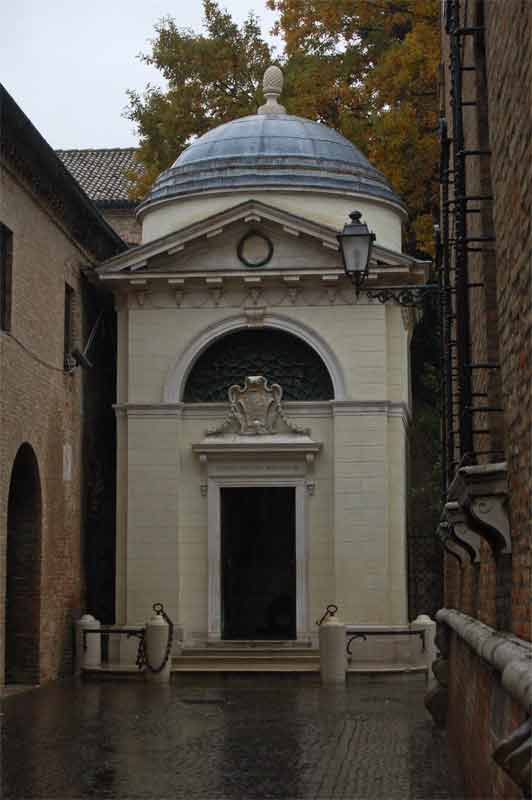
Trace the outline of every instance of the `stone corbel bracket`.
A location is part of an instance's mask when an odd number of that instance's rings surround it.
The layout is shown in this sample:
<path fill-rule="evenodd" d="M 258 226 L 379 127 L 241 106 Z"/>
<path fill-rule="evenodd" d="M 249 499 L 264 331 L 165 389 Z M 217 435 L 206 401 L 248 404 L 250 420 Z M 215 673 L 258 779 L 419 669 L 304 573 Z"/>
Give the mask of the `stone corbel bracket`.
<path fill-rule="evenodd" d="M 480 537 L 474 530 L 469 527 L 467 515 L 462 507 L 456 501 L 452 501 L 445 504 L 443 512 L 443 515 L 449 526 L 449 530 L 451 538 L 456 544 L 464 550 L 472 563 L 480 563 L 480 551 L 481 541 Z"/>
<path fill-rule="evenodd" d="M 133 279 L 128 282 L 129 283 L 130 291 L 135 298 L 138 306 L 140 307 L 144 306 L 145 298 L 147 290 L 147 279 Z"/>
<path fill-rule="evenodd" d="M 306 481 L 305 481 L 308 494 L 313 496 L 315 492 L 315 479 L 314 475 L 315 469 L 315 452 L 308 452 L 305 454 L 306 468 Z"/>
<path fill-rule="evenodd" d="M 183 278 L 173 278 L 168 280 L 169 289 L 175 291 L 175 298 L 176 306 L 180 307 L 183 303 L 185 296 L 185 282 Z"/>
<path fill-rule="evenodd" d="M 441 545 L 446 552 L 458 561 L 462 568 L 464 561 L 464 550 L 466 549 L 456 543 L 451 536 L 450 526 L 446 521 L 442 521 L 438 526 L 436 535 Z"/>
<path fill-rule="evenodd" d="M 215 307 L 219 306 L 222 298 L 223 292 L 223 279 L 219 277 L 215 277 L 209 278 L 205 278 L 205 284 L 211 296 L 212 301 Z"/>
<path fill-rule="evenodd" d="M 468 527 L 475 531 L 490 544 L 495 557 L 511 553 L 511 542 L 509 522 L 507 510 L 508 492 L 506 462 L 492 464 L 460 467 L 449 489 L 448 496 L 450 501 L 456 501 L 464 510 L 467 515 Z"/>
<path fill-rule="evenodd" d="M 493 752 L 493 759 L 521 789 L 525 798 L 532 798 L 532 718 L 528 718 L 524 723 L 515 730 L 506 738 L 501 740 Z"/>
<path fill-rule="evenodd" d="M 206 497 L 208 493 L 208 459 L 207 454 L 203 453 L 199 453 L 200 477 L 200 492 L 203 497 Z"/>

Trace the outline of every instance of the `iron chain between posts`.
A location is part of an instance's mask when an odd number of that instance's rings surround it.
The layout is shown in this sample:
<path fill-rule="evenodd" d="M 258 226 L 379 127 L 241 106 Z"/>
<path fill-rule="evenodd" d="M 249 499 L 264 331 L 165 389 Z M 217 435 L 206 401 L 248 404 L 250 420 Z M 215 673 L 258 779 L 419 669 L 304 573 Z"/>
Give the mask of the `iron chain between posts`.
<path fill-rule="evenodd" d="M 160 673 L 164 668 L 167 663 L 171 653 L 173 641 L 174 627 L 173 623 L 165 611 L 162 603 L 154 603 L 152 607 L 155 613 L 163 617 L 168 626 L 168 639 L 165 654 L 160 665 L 156 667 L 150 664 L 146 650 L 145 629 L 141 634 L 137 653 L 136 664 L 139 669 L 145 667 L 151 672 L 155 674 Z"/>
<path fill-rule="evenodd" d="M 367 641 L 367 636 L 363 633 L 356 633 L 351 636 L 347 642 L 346 649 L 348 656 L 352 656 L 351 646 L 354 641 L 358 639 L 363 639 L 361 640 Z"/>
<path fill-rule="evenodd" d="M 334 604 L 330 604 L 326 606 L 326 609 L 323 615 L 319 621 L 316 621 L 316 626 L 320 626 L 328 616 L 334 616 L 338 610 L 338 606 Z"/>

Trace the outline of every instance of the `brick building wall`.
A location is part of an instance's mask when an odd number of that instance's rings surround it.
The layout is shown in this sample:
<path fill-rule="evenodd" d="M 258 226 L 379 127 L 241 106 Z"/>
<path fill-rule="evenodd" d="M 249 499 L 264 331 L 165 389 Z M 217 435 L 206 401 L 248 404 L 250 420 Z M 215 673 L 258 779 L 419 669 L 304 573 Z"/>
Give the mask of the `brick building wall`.
<path fill-rule="evenodd" d="M 486 3 L 486 39 L 490 143 L 497 261 L 497 302 L 499 323 L 501 376 L 506 428 L 505 454 L 509 476 L 509 512 L 512 535 L 512 631 L 530 641 L 532 637 L 532 540 L 531 536 L 532 504 L 532 252 L 532 129 L 531 106 L 532 66 L 532 4 L 526 0 L 506 0 L 503 14 L 494 2 Z"/>
<path fill-rule="evenodd" d="M 122 209 L 115 209 L 102 207 L 101 211 L 104 217 L 122 239 L 130 246 L 134 246 L 140 244 L 141 240 L 142 230 L 140 223 L 136 220 L 135 208 L 131 207 Z"/>
<path fill-rule="evenodd" d="M 73 291 L 72 316 L 69 331 L 72 346 L 82 350 L 92 321 L 106 302 L 88 290 L 84 270 L 103 256 L 119 252 L 125 246 L 107 226 L 12 99 L 0 85 L 0 223 L 12 234 L 10 321 L 0 333 L 0 687 L 4 681 L 6 658 L 10 658 L 10 678 L 18 682 L 44 682 L 72 671 L 72 623 L 84 609 L 84 533 L 90 465 L 85 462 L 86 437 L 95 415 L 94 405 L 87 405 L 87 382 L 98 380 L 98 371 L 89 378 L 80 367 L 64 371 L 66 285 Z M 28 664 L 20 654 L 26 648 L 36 648 L 37 656 Z"/>
<path fill-rule="evenodd" d="M 81 508 L 80 440 L 81 436 L 81 376 L 79 370 L 70 376 L 63 371 L 64 299 L 65 283 L 69 284 L 80 298 L 80 266 L 84 256 L 65 236 L 11 175 L 3 170 L 0 200 L 0 219 L 13 233 L 12 331 L 0 335 L 0 369 L 2 377 L 0 441 L 1 465 L 0 496 L 0 529 L 2 533 L 2 577 L 4 581 L 8 502 L 11 472 L 19 448 L 26 443 L 32 447 L 38 464 L 42 496 L 42 553 L 40 679 L 45 680 L 57 675 L 62 668 L 71 644 L 67 632 L 70 619 L 80 612 L 82 601 L 81 560 L 80 546 Z M 64 473 L 63 456 L 64 448 L 72 448 L 72 474 Z"/>
<path fill-rule="evenodd" d="M 462 112 L 464 139 L 466 194 L 481 199 L 470 202 L 467 216 L 470 348 L 469 357 L 472 364 L 490 364 L 496 367 L 471 370 L 472 406 L 485 405 L 494 410 L 473 415 L 473 448 L 476 464 L 508 462 L 508 495 L 512 553 L 495 558 L 489 544 L 482 540 L 480 564 L 461 563 L 447 553 L 445 560 L 445 607 L 455 608 L 499 630 L 511 632 L 530 642 L 532 618 L 532 534 L 531 529 L 532 469 L 532 371 L 531 308 L 532 234 L 531 219 L 532 173 L 532 120 L 530 114 L 530 89 L 532 78 L 532 4 L 526 0 L 505 0 L 504 7 L 494 0 L 460 3 L 460 26 L 467 31 L 461 42 Z M 472 650 L 453 633 L 449 661 L 448 733 L 470 797 L 521 797 L 521 791 L 492 760 L 493 748 L 524 719 L 524 712 L 501 688 L 497 674 L 486 667 Z M 449 137 L 453 137 L 453 114 L 450 41 L 442 19 L 442 113 L 448 123 Z M 453 202 L 456 173 L 452 171 L 448 195 Z M 453 336 L 459 334 L 453 321 Z M 455 470 L 460 456 L 455 452 Z M 451 215 L 451 237 L 455 234 Z M 453 368 L 459 364 L 454 353 Z M 451 170 L 457 166 L 451 157 Z M 442 4 L 447 12 L 451 4 Z"/>
<path fill-rule="evenodd" d="M 470 252 L 468 262 L 470 283 L 474 285 L 469 294 L 472 363 L 497 365 L 494 370 L 480 369 L 473 371 L 472 381 L 475 403 L 503 410 L 474 416 L 473 429 L 486 432 L 474 435 L 474 450 L 479 464 L 506 459 L 509 473 L 509 511 L 512 534 L 512 558 L 496 565 L 489 545 L 483 543 L 478 587 L 474 590 L 469 579 L 463 581 L 463 591 L 469 596 L 476 594 L 475 611 L 483 622 L 492 626 L 510 628 L 515 634 L 531 639 L 531 591 L 532 584 L 531 541 L 532 368 L 531 211 L 532 155 L 532 124 L 526 99 L 532 73 L 531 30 L 532 4 L 512 0 L 503 16 L 497 3 L 485 3 L 485 15 L 478 11 L 484 4 L 468 4 L 468 17 L 463 19 L 464 27 L 485 24 L 484 48 L 471 36 L 464 41 L 463 64 L 476 64 L 477 69 L 465 73 L 463 96 L 477 103 L 464 109 L 465 147 L 470 150 L 490 151 L 466 161 L 466 182 L 468 194 L 494 198 L 475 205 L 482 212 L 468 217 L 468 237 L 495 239 L 481 243 L 482 252 Z M 446 68 L 443 86 L 444 113 L 448 120 L 452 119 L 449 68 L 449 40 L 444 34 L 442 60 Z M 505 582 L 511 589 L 506 598 L 508 609 L 502 609 Z"/>
<path fill-rule="evenodd" d="M 453 676 L 449 686 L 449 715 L 447 725 L 447 733 L 455 762 L 464 779 L 464 787 L 469 797 L 485 800 L 493 798 L 521 798 L 522 794 L 519 789 L 492 759 L 492 753 L 498 742 L 522 722 L 523 713 L 502 688 L 488 665 L 484 664 L 465 642 L 453 634 L 451 641 L 450 658 Z"/>
<path fill-rule="evenodd" d="M 462 65 L 477 67 L 462 73 L 462 96 L 470 105 L 462 106 L 465 149 L 478 152 L 465 160 L 465 180 L 468 196 L 487 198 L 469 203 L 467 218 L 467 236 L 471 239 L 468 249 L 468 282 L 470 286 L 467 296 L 469 308 L 470 348 L 468 357 L 473 364 L 499 364 L 498 312 L 494 287 L 497 280 L 496 250 L 493 241 L 493 212 L 490 163 L 486 135 L 488 131 L 487 96 L 483 66 L 477 37 L 465 36 L 462 45 Z M 483 541 L 481 562 L 476 575 L 466 568 L 460 576 L 461 598 L 456 606 L 465 612 L 477 615 L 480 620 L 492 626 L 497 626 L 496 603 L 496 576 L 495 563 L 489 546 Z M 475 412 L 472 416 L 473 447 L 476 463 L 489 463 L 503 459 L 504 417 L 498 410 L 490 413 Z M 501 408 L 500 370 L 479 368 L 471 371 L 472 406 L 485 406 L 495 409 Z M 442 25 L 442 113 L 448 122 L 449 137 L 453 138 L 453 120 L 450 40 Z M 462 25 L 473 27 L 478 23 L 478 6 L 461 4 Z M 454 319 L 452 326 L 452 336 L 456 341 L 460 336 L 456 319 L 458 310 L 455 297 L 452 308 Z M 453 456 L 453 472 L 459 464 L 458 437 L 455 435 L 455 450 Z M 461 569 L 456 559 L 450 558 L 447 574 Z M 450 223 L 452 237 L 455 232 L 456 223 L 453 217 L 454 206 L 451 206 Z M 449 192 L 451 204 L 455 197 L 452 171 Z M 454 370 L 458 369 L 458 355 L 455 347 L 452 356 Z M 451 170 L 455 169 L 454 152 L 451 147 Z M 452 422 L 456 428 L 457 416 Z"/>

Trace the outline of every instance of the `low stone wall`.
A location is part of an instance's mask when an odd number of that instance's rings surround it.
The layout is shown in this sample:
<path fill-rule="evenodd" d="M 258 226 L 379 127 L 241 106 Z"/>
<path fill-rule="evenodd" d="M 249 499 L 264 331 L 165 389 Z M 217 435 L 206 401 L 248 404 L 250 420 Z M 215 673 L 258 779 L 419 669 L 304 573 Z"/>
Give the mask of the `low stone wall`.
<path fill-rule="evenodd" d="M 469 796 L 483 798 L 522 798 L 522 793 L 517 786 L 493 760 L 492 755 L 499 741 L 509 736 L 515 728 L 523 722 L 525 716 L 521 707 L 507 695 L 501 687 L 498 675 L 473 652 L 470 647 L 453 631 L 450 642 L 449 707 L 447 728 L 450 745 L 454 756 L 457 761 Z"/>
<path fill-rule="evenodd" d="M 532 792 L 530 765 L 532 749 L 532 728 L 529 720 L 532 707 L 532 644 L 510 634 L 502 635 L 492 628 L 461 612 L 451 609 L 441 609 L 437 615 L 438 628 L 437 643 L 441 655 L 432 667 L 439 684 L 427 693 L 426 703 L 438 724 L 447 726 L 449 739 L 469 796 L 477 798 L 513 798 L 530 797 Z"/>

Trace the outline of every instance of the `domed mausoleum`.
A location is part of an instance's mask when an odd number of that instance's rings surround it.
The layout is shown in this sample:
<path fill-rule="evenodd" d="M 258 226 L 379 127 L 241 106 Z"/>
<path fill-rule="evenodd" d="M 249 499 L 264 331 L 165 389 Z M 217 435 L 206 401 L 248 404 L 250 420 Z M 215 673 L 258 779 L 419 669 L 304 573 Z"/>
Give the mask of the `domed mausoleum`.
<path fill-rule="evenodd" d="M 175 231 L 176 212 L 182 226 L 204 218 L 206 211 L 217 213 L 233 206 L 236 199 L 261 201 L 300 216 L 306 216 L 321 224 L 341 229 L 356 200 L 357 206 L 383 246 L 401 249 L 401 224 L 406 217 L 404 205 L 381 174 L 354 145 L 333 129 L 317 122 L 287 114 L 277 100 L 282 84 L 278 67 L 270 67 L 265 76 L 265 92 L 269 100 L 256 114 L 221 125 L 195 140 L 179 157 L 173 165 L 159 176 L 139 210 L 143 228 L 143 240 L 148 241 Z"/>
<path fill-rule="evenodd" d="M 265 104 L 253 115 L 224 124 L 197 138 L 156 181 L 138 211 L 143 233 L 142 244 L 106 262 L 99 270 L 100 279 L 115 295 L 118 318 L 118 457 L 116 622 L 136 623 L 148 617 L 152 603 L 160 600 L 182 628 L 185 642 L 200 644 L 209 640 L 315 640 L 316 622 L 327 603 L 338 603 L 343 619 L 358 623 L 397 624 L 407 622 L 406 503 L 406 430 L 410 413 L 409 346 L 412 319 L 410 310 L 369 298 L 365 287 L 411 284 L 424 280 L 423 265 L 401 252 L 401 229 L 406 213 L 403 203 L 377 169 L 346 138 L 322 124 L 287 114 L 281 103 L 282 72 L 270 66 L 264 78 Z M 345 273 L 337 237 L 356 208 L 375 236 L 368 278 L 359 295 Z"/>

